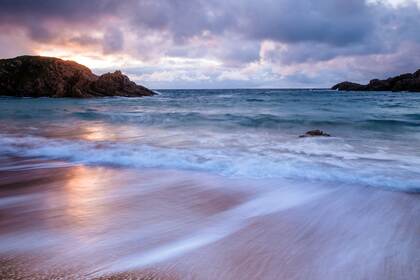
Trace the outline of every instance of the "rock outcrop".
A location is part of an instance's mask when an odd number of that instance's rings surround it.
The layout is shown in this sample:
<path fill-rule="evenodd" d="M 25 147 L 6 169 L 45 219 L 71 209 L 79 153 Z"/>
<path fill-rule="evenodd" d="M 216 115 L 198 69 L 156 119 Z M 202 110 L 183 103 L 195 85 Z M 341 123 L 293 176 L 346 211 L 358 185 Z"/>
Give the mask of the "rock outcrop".
<path fill-rule="evenodd" d="M 148 96 L 154 95 L 154 92 L 142 86 L 137 85 L 119 71 L 98 76 L 93 73 L 90 69 L 73 61 L 68 61 L 57 58 L 37 56 L 21 56 L 11 59 L 0 59 L 0 95 L 6 96 L 29 97 L 68 97 L 81 98 L 94 97 L 117 96 L 133 97 Z"/>
<path fill-rule="evenodd" d="M 358 83 L 344 82 L 340 83 L 332 87 L 333 90 L 352 91 L 399 91 L 420 92 L 420 70 L 413 73 L 404 74 L 384 80 L 375 79 L 370 81 L 369 84 L 365 85 L 357 84 Z"/>
<path fill-rule="evenodd" d="M 301 138 L 308 137 L 330 137 L 331 135 L 320 130 L 312 130 L 307 132 L 303 135 L 298 136 Z"/>

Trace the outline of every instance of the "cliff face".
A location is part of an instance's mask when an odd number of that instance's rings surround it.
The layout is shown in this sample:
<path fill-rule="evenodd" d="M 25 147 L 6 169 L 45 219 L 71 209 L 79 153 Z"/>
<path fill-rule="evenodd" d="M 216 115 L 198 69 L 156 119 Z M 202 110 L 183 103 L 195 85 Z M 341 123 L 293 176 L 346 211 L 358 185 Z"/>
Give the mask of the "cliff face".
<path fill-rule="evenodd" d="M 26 97 L 74 97 L 78 98 L 93 97 L 116 96 L 136 97 L 143 96 L 150 96 L 156 93 L 131 81 L 119 71 L 98 76 L 92 73 L 90 69 L 82 65 L 72 61 L 66 61 L 58 58 L 35 56 L 22 56 L 11 59 L 0 59 L 0 95 Z"/>
<path fill-rule="evenodd" d="M 332 87 L 333 90 L 354 91 L 401 91 L 420 92 L 420 69 L 414 73 L 404 74 L 384 80 L 375 79 L 370 81 L 368 85 L 362 85 L 355 83 L 347 82 L 343 82 L 336 85 Z"/>

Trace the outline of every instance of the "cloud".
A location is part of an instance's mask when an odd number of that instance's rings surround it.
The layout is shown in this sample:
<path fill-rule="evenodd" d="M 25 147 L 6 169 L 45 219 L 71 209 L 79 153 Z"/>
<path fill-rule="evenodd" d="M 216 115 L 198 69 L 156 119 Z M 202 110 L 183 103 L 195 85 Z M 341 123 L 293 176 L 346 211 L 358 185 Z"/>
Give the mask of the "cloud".
<path fill-rule="evenodd" d="M 243 19 L 238 27 L 240 31 L 249 36 L 259 39 L 268 39 L 276 41 L 293 43 L 300 42 L 322 42 L 339 46 L 362 41 L 372 31 L 372 21 L 369 13 L 369 9 L 364 0 L 327 0 L 317 1 L 305 0 L 285 1 L 264 0 L 260 1 L 246 1 L 239 6 Z"/>
<path fill-rule="evenodd" d="M 33 1 L 25 0 L 1 0 L 0 5 L 2 9 L 0 10 L 3 17 L 14 18 L 18 21 L 22 21 L 26 18 L 31 18 L 41 20 L 55 18 L 61 20 L 69 21 L 90 20 L 91 16 L 95 16 L 105 14 L 111 14 L 118 9 L 120 1 L 110 0 L 91 0 L 87 1 L 83 0 L 62 0 L 64 1 L 48 0 Z"/>
<path fill-rule="evenodd" d="M 112 27 L 106 30 L 104 34 L 103 40 L 103 44 L 104 52 L 105 54 L 117 52 L 122 50 L 124 45 L 124 36 L 122 32 L 118 28 Z"/>
<path fill-rule="evenodd" d="M 200 82 L 209 87 L 234 86 L 265 86 L 327 86 L 342 79 L 368 80 L 374 75 L 389 75 L 398 72 L 409 72 L 419 68 L 418 53 L 420 49 L 420 13 L 418 1 L 402 0 L 387 2 L 383 0 L 259 0 L 88 0 L 46 0 L 36 1 L 14 0 L 0 0 L 0 40 L 10 45 L 16 44 L 22 53 L 54 53 L 65 53 L 67 57 L 90 57 L 84 61 L 91 62 L 94 55 L 98 60 L 115 61 L 122 55 L 124 61 L 137 62 L 136 71 L 131 75 L 148 81 L 153 86 L 195 86 Z M 0 47 L 0 56 L 10 56 L 11 52 L 7 47 Z M 99 61 L 88 66 L 96 67 L 102 65 Z M 126 66 L 127 71 L 134 69 L 132 64 Z M 148 69 L 143 73 L 138 73 L 142 69 Z"/>

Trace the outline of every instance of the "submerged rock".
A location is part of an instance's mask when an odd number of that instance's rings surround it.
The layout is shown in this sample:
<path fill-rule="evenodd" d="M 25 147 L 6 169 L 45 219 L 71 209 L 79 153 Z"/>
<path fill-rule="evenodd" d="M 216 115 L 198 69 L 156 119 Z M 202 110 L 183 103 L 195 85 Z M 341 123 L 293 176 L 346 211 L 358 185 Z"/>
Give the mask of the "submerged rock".
<path fill-rule="evenodd" d="M 308 137 L 330 137 L 331 135 L 324 132 L 320 130 L 312 130 L 307 132 L 303 135 L 298 136 L 301 138 Z"/>
<path fill-rule="evenodd" d="M 332 87 L 333 90 L 350 91 L 401 91 L 420 92 L 420 70 L 419 70 L 412 74 L 410 73 L 404 74 L 384 80 L 374 79 L 369 82 L 369 84 L 365 85 L 349 82 L 343 82 L 336 85 Z"/>
<path fill-rule="evenodd" d="M 156 93 L 142 86 L 137 85 L 119 71 L 98 76 L 93 73 L 90 69 L 73 61 L 68 61 L 57 58 L 37 56 L 22 56 L 10 59 L 0 59 L 0 95 L 23 97 L 72 97 L 79 98 L 113 96 L 122 96 L 131 97 L 150 96 Z"/>

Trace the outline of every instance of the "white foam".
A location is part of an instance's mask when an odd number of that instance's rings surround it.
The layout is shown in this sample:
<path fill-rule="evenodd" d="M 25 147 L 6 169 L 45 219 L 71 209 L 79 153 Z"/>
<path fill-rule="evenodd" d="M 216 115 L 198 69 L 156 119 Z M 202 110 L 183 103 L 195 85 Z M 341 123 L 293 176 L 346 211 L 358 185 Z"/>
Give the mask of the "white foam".
<path fill-rule="evenodd" d="M 277 178 L 315 180 L 389 188 L 404 190 L 418 191 L 420 184 L 420 157 L 415 153 L 395 151 L 391 151 L 389 147 L 362 147 L 356 148 L 340 139 L 296 139 L 275 143 L 269 138 L 258 142 L 254 137 L 234 140 L 226 135 L 215 134 L 210 137 L 204 137 L 207 141 L 191 141 L 189 145 L 178 146 L 176 142 L 168 142 L 167 137 L 161 142 L 158 137 L 155 144 L 149 139 L 138 139 L 134 142 L 95 141 L 56 139 L 32 136 L 19 137 L 11 135 L 2 135 L 0 139 L 0 152 L 23 156 L 38 157 L 65 160 L 75 163 L 106 165 L 117 165 L 130 167 L 179 169 L 211 172 L 226 176 L 242 178 Z M 181 137 L 180 141 L 186 141 L 190 138 Z M 194 139 L 201 139 L 196 134 Z"/>

